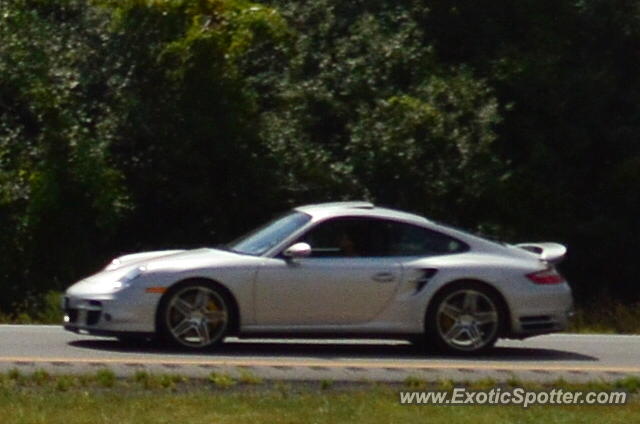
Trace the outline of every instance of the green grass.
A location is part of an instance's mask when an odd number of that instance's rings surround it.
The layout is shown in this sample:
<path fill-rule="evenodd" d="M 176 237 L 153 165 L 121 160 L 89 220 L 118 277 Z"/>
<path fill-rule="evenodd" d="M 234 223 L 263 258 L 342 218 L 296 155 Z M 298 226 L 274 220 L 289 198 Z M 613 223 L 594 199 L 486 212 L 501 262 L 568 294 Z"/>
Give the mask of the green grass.
<path fill-rule="evenodd" d="M 624 304 L 604 296 L 599 301 L 576 308 L 575 316 L 571 319 L 569 331 L 580 333 L 601 333 L 624 334 L 640 334 L 640 303 Z"/>
<path fill-rule="evenodd" d="M 219 388 L 224 389 L 231 387 L 237 384 L 237 381 L 232 377 L 228 375 L 224 374 L 211 373 L 209 377 L 209 381 L 215 386 Z"/>
<path fill-rule="evenodd" d="M 62 292 L 50 291 L 44 294 L 25 298 L 21 303 L 14 305 L 11 312 L 0 311 L 0 323 L 9 324 L 60 324 L 62 321 L 61 300 Z"/>
<path fill-rule="evenodd" d="M 536 406 L 528 408 L 500 406 L 404 406 L 399 404 L 398 392 L 409 388 L 426 387 L 440 389 L 448 386 L 448 382 L 428 382 L 411 378 L 401 385 L 361 384 L 357 385 L 331 384 L 329 388 L 321 382 L 296 384 L 292 383 L 243 383 L 225 376 L 232 384 L 220 384 L 220 375 L 213 373 L 210 379 L 190 380 L 176 376 L 139 373 L 128 379 L 111 379 L 104 370 L 93 375 L 75 376 L 53 376 L 41 371 L 26 375 L 15 371 L 0 375 L 0 424 L 14 424 L 147 423 L 221 424 L 264 423 L 433 423 L 472 422 L 480 424 L 521 423 L 634 423 L 640 416 L 640 379 L 628 379 L 609 384 L 599 382 L 581 385 L 559 381 L 551 386 L 568 390 L 610 390 L 623 387 L 635 394 L 626 406 Z M 496 384 L 492 380 L 467 385 L 472 389 L 485 389 Z"/>
<path fill-rule="evenodd" d="M 204 391 L 185 394 L 157 393 L 134 393 L 110 391 L 92 392 L 75 390 L 63 392 L 39 391 L 4 393 L 0 394 L 0 419 L 4 424 L 23 423 L 36 424 L 117 423 L 121 424 L 168 423 L 201 424 L 284 423 L 425 423 L 475 422 L 479 424 L 559 422 L 574 423 L 634 423 L 640 415 L 640 403 L 636 402 L 618 407 L 533 407 L 526 409 L 515 407 L 471 407 L 399 406 L 395 391 L 382 388 L 334 392 L 318 392 L 304 391 L 292 393 L 286 397 L 277 392 L 226 392 L 209 393 Z"/>

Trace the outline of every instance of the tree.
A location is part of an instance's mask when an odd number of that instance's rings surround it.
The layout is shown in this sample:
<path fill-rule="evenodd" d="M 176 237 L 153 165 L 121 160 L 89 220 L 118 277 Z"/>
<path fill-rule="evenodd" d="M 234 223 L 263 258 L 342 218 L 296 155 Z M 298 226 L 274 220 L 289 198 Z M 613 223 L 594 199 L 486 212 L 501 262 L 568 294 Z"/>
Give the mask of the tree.
<path fill-rule="evenodd" d="M 442 65 L 434 55 L 432 46 L 424 43 L 424 32 L 418 21 L 429 12 L 417 2 L 399 2 L 367 1 L 345 2 L 323 0 L 316 1 L 274 2 L 295 32 L 289 64 L 273 90 L 279 93 L 273 106 L 264 112 L 262 135 L 273 156 L 279 158 L 281 179 L 287 183 L 288 197 L 300 201 L 363 197 L 454 221 L 468 221 L 472 204 L 482 204 L 482 194 L 500 172 L 498 163 L 491 157 L 490 147 L 494 139 L 494 127 L 499 121 L 496 101 L 487 85 L 466 68 Z"/>
<path fill-rule="evenodd" d="M 0 215 L 3 222 L 3 234 L 0 246 L 2 257 L 0 284 L 5 294 L 0 302 L 4 307 L 30 293 L 49 288 L 61 288 L 80 273 L 96 266 L 96 257 L 105 249 L 119 219 L 127 208 L 127 198 L 120 173 L 112 166 L 107 149 L 117 119 L 95 91 L 101 77 L 98 53 L 106 22 L 83 2 L 69 1 L 52 2 L 19 0 L 8 0 L 0 5 L 0 152 Z"/>

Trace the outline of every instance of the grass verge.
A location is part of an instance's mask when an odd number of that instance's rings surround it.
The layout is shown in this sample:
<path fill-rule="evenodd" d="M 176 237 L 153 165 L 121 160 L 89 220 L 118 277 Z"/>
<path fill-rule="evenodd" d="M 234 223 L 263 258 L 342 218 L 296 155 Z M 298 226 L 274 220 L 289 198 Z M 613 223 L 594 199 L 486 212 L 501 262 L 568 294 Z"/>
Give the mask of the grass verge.
<path fill-rule="evenodd" d="M 625 304 L 604 296 L 596 302 L 593 302 L 576 308 L 576 312 L 570 323 L 570 327 L 568 331 L 579 333 L 600 333 L 623 334 L 640 334 L 640 303 Z"/>
<path fill-rule="evenodd" d="M 552 386 L 569 390 L 609 390 L 623 388 L 636 395 L 624 406 L 536 406 L 525 409 L 515 406 L 472 406 L 458 407 L 436 406 L 400 406 L 398 392 L 402 390 L 451 389 L 451 381 L 428 382 L 413 378 L 400 385 L 360 384 L 329 384 L 322 382 L 296 384 L 259 382 L 247 375 L 237 379 L 217 374 L 206 380 L 189 380 L 179 376 L 139 373 L 128 379 L 118 379 L 107 369 L 92 375 L 68 376 L 52 376 L 41 370 L 27 376 L 16 371 L 0 375 L 0 422 L 4 424 L 24 423 L 35 424 L 117 423 L 121 424 L 168 423 L 235 423 L 368 423 L 413 422 L 445 423 L 470 421 L 481 424 L 557 422 L 608 423 L 635 423 L 640 413 L 640 379 L 628 379 L 615 383 L 571 384 L 561 381 L 549 386 L 529 385 L 515 380 L 503 386 L 514 385 L 531 389 L 540 389 Z M 487 380 L 467 385 L 471 389 L 484 389 L 496 386 L 495 382 Z"/>
<path fill-rule="evenodd" d="M 0 324 L 60 324 L 62 320 L 61 299 L 63 293 L 55 291 L 50 291 L 41 295 L 28 297 L 21 302 L 13 306 L 12 310 L 8 312 L 0 310 Z"/>

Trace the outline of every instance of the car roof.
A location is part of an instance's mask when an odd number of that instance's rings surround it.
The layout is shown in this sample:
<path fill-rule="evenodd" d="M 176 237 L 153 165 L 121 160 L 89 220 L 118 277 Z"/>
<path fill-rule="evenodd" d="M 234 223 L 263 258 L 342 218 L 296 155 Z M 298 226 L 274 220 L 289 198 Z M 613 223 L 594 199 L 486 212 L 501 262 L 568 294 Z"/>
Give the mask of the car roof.
<path fill-rule="evenodd" d="M 396 210 L 377 206 L 372 203 L 364 201 L 346 201 L 344 202 L 334 202 L 306 205 L 295 208 L 296 211 L 302 212 L 310 215 L 316 220 L 334 216 L 363 216 L 394 219 L 398 220 L 411 222 L 419 224 L 431 222 L 422 216 Z"/>
<path fill-rule="evenodd" d="M 497 243 L 472 234 L 465 231 L 446 226 L 433 221 L 419 215 L 388 208 L 377 206 L 372 203 L 364 201 L 349 201 L 345 202 L 336 202 L 313 204 L 298 207 L 293 210 L 307 214 L 312 217 L 312 222 L 316 222 L 333 217 L 340 217 L 351 216 L 379 218 L 396 220 L 412 224 L 424 226 L 461 240 L 470 245 L 474 250 L 489 251 L 494 251 L 498 250 L 504 253 L 505 247 Z"/>

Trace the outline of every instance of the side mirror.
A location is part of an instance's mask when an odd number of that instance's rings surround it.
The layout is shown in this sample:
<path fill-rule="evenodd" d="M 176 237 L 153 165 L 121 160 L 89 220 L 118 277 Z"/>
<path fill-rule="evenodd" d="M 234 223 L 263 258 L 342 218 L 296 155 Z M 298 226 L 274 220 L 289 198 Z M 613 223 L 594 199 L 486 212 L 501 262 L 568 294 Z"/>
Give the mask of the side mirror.
<path fill-rule="evenodd" d="M 300 242 L 291 246 L 284 250 L 283 255 L 288 259 L 292 259 L 308 257 L 311 253 L 311 247 L 308 243 Z"/>

